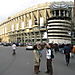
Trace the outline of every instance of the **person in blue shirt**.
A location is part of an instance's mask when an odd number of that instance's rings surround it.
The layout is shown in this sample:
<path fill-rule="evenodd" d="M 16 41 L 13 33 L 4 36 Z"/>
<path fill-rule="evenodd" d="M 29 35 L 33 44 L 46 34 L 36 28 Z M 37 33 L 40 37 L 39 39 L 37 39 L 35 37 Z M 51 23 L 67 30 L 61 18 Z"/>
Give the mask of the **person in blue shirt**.
<path fill-rule="evenodd" d="M 67 66 L 68 66 L 68 65 L 70 61 L 70 56 L 71 48 L 70 44 L 66 44 L 64 47 L 64 50 L 65 58 Z"/>

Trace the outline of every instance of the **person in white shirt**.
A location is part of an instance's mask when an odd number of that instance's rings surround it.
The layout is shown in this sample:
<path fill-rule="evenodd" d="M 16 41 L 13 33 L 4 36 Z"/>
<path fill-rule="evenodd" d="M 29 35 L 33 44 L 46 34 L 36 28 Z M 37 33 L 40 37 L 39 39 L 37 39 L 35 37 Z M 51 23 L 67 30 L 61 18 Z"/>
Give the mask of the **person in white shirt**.
<path fill-rule="evenodd" d="M 46 73 L 50 73 L 48 74 L 53 75 L 53 71 L 52 64 L 52 59 L 54 58 L 51 46 L 52 46 L 52 44 L 48 44 L 47 42 L 46 46 L 46 50 L 47 48 L 46 53 L 47 65 L 47 69 Z"/>
<path fill-rule="evenodd" d="M 16 49 L 16 44 L 14 42 L 12 46 L 13 51 L 13 55 L 17 54 L 16 53 L 15 51 Z"/>

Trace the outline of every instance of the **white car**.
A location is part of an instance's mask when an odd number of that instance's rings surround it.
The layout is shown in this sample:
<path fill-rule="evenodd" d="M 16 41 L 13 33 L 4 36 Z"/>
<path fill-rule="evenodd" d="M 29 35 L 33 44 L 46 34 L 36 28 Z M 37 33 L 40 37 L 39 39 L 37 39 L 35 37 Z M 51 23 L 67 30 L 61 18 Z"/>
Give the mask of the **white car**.
<path fill-rule="evenodd" d="M 32 45 L 28 45 L 26 48 L 26 50 L 34 50 Z"/>

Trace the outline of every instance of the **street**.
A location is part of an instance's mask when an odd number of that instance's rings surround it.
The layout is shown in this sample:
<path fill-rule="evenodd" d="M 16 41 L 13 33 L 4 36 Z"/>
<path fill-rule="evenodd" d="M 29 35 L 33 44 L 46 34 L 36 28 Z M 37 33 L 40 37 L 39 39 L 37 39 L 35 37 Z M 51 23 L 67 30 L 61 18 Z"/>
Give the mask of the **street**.
<path fill-rule="evenodd" d="M 27 51 L 26 52 L 25 47 L 17 47 L 16 51 L 16 55 L 13 56 L 12 54 L 12 50 L 11 46 L 8 47 L 0 46 L 0 75 L 35 75 L 33 70 L 34 60 L 34 56 L 32 52 L 33 51 Z M 54 56 L 55 56 L 53 60 L 53 68 L 54 74 L 52 75 L 75 75 L 75 57 L 70 59 L 72 60 L 71 61 L 68 67 L 66 65 L 64 58 L 64 54 L 58 53 L 55 54 L 54 52 Z M 49 74 L 45 74 L 46 68 L 46 60 L 45 62 L 46 59 L 42 57 L 41 60 L 42 58 L 40 66 L 40 70 L 41 72 L 37 75 L 47 75 Z"/>

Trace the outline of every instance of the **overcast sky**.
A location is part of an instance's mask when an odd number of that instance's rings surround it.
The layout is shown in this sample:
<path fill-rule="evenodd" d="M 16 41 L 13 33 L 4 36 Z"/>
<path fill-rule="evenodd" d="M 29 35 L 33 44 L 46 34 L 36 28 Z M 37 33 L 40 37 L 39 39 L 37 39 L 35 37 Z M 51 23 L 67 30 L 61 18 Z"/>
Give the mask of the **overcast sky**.
<path fill-rule="evenodd" d="M 72 1 L 73 2 L 75 0 L 1 0 L 0 3 L 0 21 L 1 21 L 7 18 L 8 17 L 14 15 L 12 14 L 17 14 L 15 13 L 22 11 L 20 10 L 24 10 L 24 9 L 32 6 L 40 3 L 50 2 L 57 1 Z"/>

